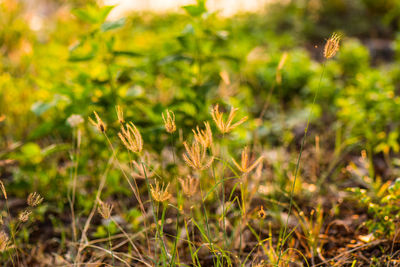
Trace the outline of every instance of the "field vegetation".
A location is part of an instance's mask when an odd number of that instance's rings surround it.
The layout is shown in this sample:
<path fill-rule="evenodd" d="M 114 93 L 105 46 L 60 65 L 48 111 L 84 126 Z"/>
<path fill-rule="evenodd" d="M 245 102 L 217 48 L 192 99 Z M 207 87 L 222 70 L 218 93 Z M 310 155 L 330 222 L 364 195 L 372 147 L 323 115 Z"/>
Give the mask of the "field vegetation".
<path fill-rule="evenodd" d="M 177 13 L 157 14 L 149 12 L 133 13 L 119 19 L 108 19 L 112 6 L 99 5 L 94 1 L 48 1 L 33 13 L 25 1 L 0 0 L 0 266 L 367 266 L 396 266 L 400 263 L 400 3 L 396 0 L 379 1 L 361 0 L 306 0 L 274 2 L 258 12 L 223 17 L 217 12 L 210 12 L 204 0 L 185 6 Z"/>

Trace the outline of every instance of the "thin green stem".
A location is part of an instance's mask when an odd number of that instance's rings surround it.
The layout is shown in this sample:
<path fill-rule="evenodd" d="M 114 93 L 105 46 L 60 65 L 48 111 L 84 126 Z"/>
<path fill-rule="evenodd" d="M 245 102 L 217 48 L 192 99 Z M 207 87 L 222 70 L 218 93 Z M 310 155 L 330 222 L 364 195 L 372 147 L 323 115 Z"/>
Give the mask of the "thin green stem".
<path fill-rule="evenodd" d="M 282 238 L 283 238 L 283 242 L 279 245 L 279 253 L 278 260 L 277 264 L 279 265 L 280 259 L 281 259 L 283 246 L 284 246 L 287 239 L 286 234 L 288 226 L 289 219 L 291 212 L 293 204 L 293 198 L 295 186 L 299 169 L 301 158 L 305 143 L 311 118 L 313 114 L 314 105 L 315 105 L 317 97 L 318 96 L 321 85 L 322 79 L 324 74 L 326 63 L 326 61 L 324 61 L 322 71 L 317 89 L 315 93 L 311 108 L 310 114 L 309 114 L 307 122 L 301 144 L 299 155 L 297 160 L 294 178 L 291 189 L 290 200 L 289 208 L 287 217 Z"/>
<path fill-rule="evenodd" d="M 134 185 L 131 182 L 129 178 L 118 159 L 116 157 L 116 161 L 118 165 L 118 166 L 129 185 L 133 193 L 139 204 L 139 206 L 144 216 L 144 227 L 147 228 L 147 218 L 146 214 L 147 214 L 142 201 L 140 197 L 139 190 L 138 186 L 135 179 L 133 179 Z M 113 145 L 112 145 L 111 141 L 106 133 L 103 133 L 106 139 L 113 154 L 116 154 L 116 150 L 115 150 Z M 147 230 L 145 233 L 147 242 L 148 252 L 150 255 L 150 245 L 147 233 Z M 150 195 L 150 191 L 148 187 L 148 191 Z M 146 178 L 146 183 L 147 181 L 147 176 Z"/>
<path fill-rule="evenodd" d="M 194 264 L 195 266 L 196 262 L 193 252 L 190 238 L 190 234 L 188 230 L 187 223 L 186 219 L 184 217 L 185 232 L 186 230 L 187 236 L 187 242 L 189 249 L 193 264 Z"/>
<path fill-rule="evenodd" d="M 222 175 L 220 182 L 222 189 L 221 195 L 222 193 L 222 199 L 220 198 L 221 203 L 222 207 L 222 212 L 223 230 L 225 246 L 226 247 L 228 246 L 227 241 L 226 224 L 225 215 L 225 196 L 224 183 L 224 179 Z M 218 183 L 216 178 L 215 171 L 215 166 L 213 161 L 212 166 L 212 173 L 214 181 L 216 184 Z"/>
<path fill-rule="evenodd" d="M 10 231 L 12 239 L 13 245 L 14 243 L 14 249 L 17 257 L 17 261 L 19 267 L 20 266 L 19 255 L 16 242 L 14 230 L 15 230 L 12 223 L 10 221 Z M 6 197 L 6 206 L 8 213 L 8 215 L 11 219 L 11 214 L 9 208 L 8 200 Z M 13 265 L 14 265 L 14 261 L 12 260 Z"/>
<path fill-rule="evenodd" d="M 75 160 L 74 164 L 74 168 L 72 180 L 73 180 L 72 191 L 72 195 L 70 201 L 71 216 L 72 224 L 71 224 L 74 242 L 78 241 L 77 240 L 77 233 L 76 226 L 75 211 L 74 207 L 75 203 L 76 193 L 76 187 L 78 170 L 79 162 L 79 152 L 78 129 L 75 130 L 73 134 L 74 144 L 73 153 L 74 151 L 74 160 Z"/>
<path fill-rule="evenodd" d="M 203 196 L 203 192 L 201 184 L 201 182 L 199 183 L 200 191 L 200 195 L 202 202 L 203 209 L 206 226 L 207 232 L 207 237 L 209 241 L 212 252 L 215 254 L 214 248 L 213 245 L 213 241 L 212 241 L 209 227 L 207 211 L 206 212 L 205 202 Z M 214 265 L 215 267 L 215 262 L 213 257 Z"/>
<path fill-rule="evenodd" d="M 223 168 L 221 177 L 220 182 L 221 180 L 222 199 L 222 211 L 223 219 L 222 217 L 223 223 L 223 232 L 224 236 L 225 246 L 226 248 L 228 246 L 227 241 L 226 223 L 225 204 L 225 192 L 224 177 L 226 165 L 224 164 L 226 163 L 224 160 L 223 164 Z M 214 163 L 213 166 L 213 174 L 215 178 L 215 176 Z M 224 140 L 225 134 L 223 134 L 222 140 Z M 224 154 L 226 154 L 226 150 L 224 150 Z M 222 158 L 222 155 L 221 156 Z"/>
<path fill-rule="evenodd" d="M 176 235 L 173 248 L 172 257 L 169 265 L 172 266 L 174 266 L 175 260 L 175 255 L 177 252 L 177 247 L 179 232 L 179 218 L 180 214 L 179 207 L 181 203 L 180 199 L 179 188 L 179 183 L 177 177 L 176 178 L 176 189 L 178 208 L 176 222 Z M 171 149 L 172 151 L 174 164 L 176 165 L 176 161 L 175 148 L 174 150 L 175 144 L 174 135 L 172 132 L 171 137 Z"/>
<path fill-rule="evenodd" d="M 109 243 L 109 247 L 112 258 L 112 265 L 115 266 L 115 262 L 114 255 L 112 248 L 111 236 L 110 231 L 110 223 L 112 222 L 109 222 L 107 226 L 108 237 L 109 241 L 108 239 Z"/>
<path fill-rule="evenodd" d="M 165 203 L 162 203 L 163 209 L 161 219 L 161 227 L 159 229 L 159 237 L 162 242 L 165 257 L 164 258 L 164 264 L 166 267 L 166 261 L 168 260 L 168 256 L 167 251 L 164 240 L 164 235 L 163 231 L 164 227 L 165 217 L 167 206 Z M 167 265 L 170 266 L 172 265 Z"/>
<path fill-rule="evenodd" d="M 158 207 L 156 212 L 155 210 L 154 205 L 154 203 L 151 194 L 150 185 L 146 170 L 143 160 L 141 158 L 141 163 L 145 177 L 146 184 L 148 193 L 149 200 L 151 204 L 153 217 L 156 227 L 156 237 L 157 239 L 158 227 Z M 162 238 L 161 240 L 165 253 L 167 253 L 166 247 Z M 157 212 L 157 215 L 154 213 Z"/>

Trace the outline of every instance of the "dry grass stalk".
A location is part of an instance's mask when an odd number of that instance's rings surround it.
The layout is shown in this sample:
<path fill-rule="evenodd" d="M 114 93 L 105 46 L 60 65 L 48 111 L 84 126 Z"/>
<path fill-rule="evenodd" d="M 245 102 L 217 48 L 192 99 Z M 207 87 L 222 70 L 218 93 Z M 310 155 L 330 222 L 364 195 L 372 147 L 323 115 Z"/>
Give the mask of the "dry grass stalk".
<path fill-rule="evenodd" d="M 98 211 L 99 213 L 104 219 L 108 220 L 111 216 L 111 213 L 113 209 L 113 205 L 111 204 L 106 203 L 100 200 L 99 201 Z"/>
<path fill-rule="evenodd" d="M 9 243 L 9 238 L 7 234 L 3 231 L 1 231 L 0 234 L 0 252 L 4 252 L 7 248 Z"/>
<path fill-rule="evenodd" d="M 25 210 L 19 214 L 19 221 L 22 222 L 26 222 L 29 218 L 30 214 L 31 216 L 32 211 L 31 211 L 27 209 L 28 210 Z"/>
<path fill-rule="evenodd" d="M 43 198 L 36 192 L 34 192 L 29 194 L 27 200 L 27 204 L 32 207 L 34 207 L 40 204 L 43 200 Z"/>
<path fill-rule="evenodd" d="M 118 120 L 121 125 L 125 122 L 123 113 L 123 109 L 118 105 L 116 107 L 116 111 Z"/>
<path fill-rule="evenodd" d="M 187 152 L 183 154 L 183 158 L 187 165 L 197 170 L 203 170 L 209 167 L 215 158 L 212 156 L 207 158 L 206 147 L 201 144 L 197 143 L 199 142 L 194 141 L 190 147 L 186 142 L 183 143 L 185 147 L 186 151 Z"/>
<path fill-rule="evenodd" d="M 229 112 L 228 118 L 225 122 L 222 115 L 225 113 L 219 111 L 219 105 L 217 104 L 213 108 L 211 113 L 212 117 L 221 133 L 225 134 L 231 131 L 238 126 L 247 120 L 247 116 L 244 117 L 237 122 L 233 124 L 232 123 L 238 109 L 239 108 L 235 108 L 231 107 L 230 114 Z"/>
<path fill-rule="evenodd" d="M 194 137 L 196 142 L 201 144 L 202 146 L 207 148 L 210 147 L 211 147 L 213 141 L 212 134 L 212 133 L 209 122 L 204 122 L 205 128 L 205 130 L 200 130 L 198 126 L 197 126 L 195 131 L 193 128 Z"/>
<path fill-rule="evenodd" d="M 187 179 L 183 179 L 179 178 L 179 180 L 181 184 L 183 192 L 186 196 L 191 197 L 197 193 L 199 183 L 199 179 L 197 179 L 191 176 L 188 176 Z"/>
<path fill-rule="evenodd" d="M 339 44 L 341 37 L 335 33 L 332 34 L 332 35 L 327 41 L 324 48 L 324 57 L 327 59 L 332 58 L 336 54 L 339 49 Z"/>
<path fill-rule="evenodd" d="M 133 151 L 131 152 L 139 153 L 142 151 L 143 147 L 143 140 L 141 135 L 139 131 L 136 127 L 132 122 L 130 122 L 126 124 L 125 129 L 123 125 L 121 127 L 121 132 L 118 133 L 118 135 L 121 140 L 124 144 L 127 149 Z"/>
<path fill-rule="evenodd" d="M 159 183 L 159 182 L 156 181 L 155 186 L 154 188 L 153 185 L 150 185 L 150 188 L 151 194 L 154 200 L 158 202 L 163 202 L 171 198 L 173 196 L 168 192 L 169 184 L 170 186 L 169 182 L 165 187 L 164 183 L 161 187 Z"/>
<path fill-rule="evenodd" d="M 104 133 L 106 131 L 107 127 L 105 123 L 103 122 L 99 116 L 96 111 L 92 112 L 94 113 L 96 119 L 96 123 L 92 118 L 89 117 L 89 121 L 95 126 L 97 127 L 100 132 Z"/>
<path fill-rule="evenodd" d="M 248 173 L 258 166 L 257 165 L 261 163 L 263 159 L 263 156 L 261 156 L 251 165 L 250 166 L 249 159 L 248 149 L 249 148 L 245 147 L 242 152 L 241 155 L 241 162 L 239 165 L 232 157 L 232 160 L 236 167 L 243 173 Z"/>
<path fill-rule="evenodd" d="M 176 130 L 175 117 L 174 112 L 170 111 L 167 108 L 166 112 L 166 116 L 165 117 L 163 112 L 162 115 L 162 116 L 164 123 L 165 128 L 168 133 L 174 133 Z"/>
<path fill-rule="evenodd" d="M 0 187 L 5 199 L 7 200 L 7 193 L 3 182 L 0 180 Z"/>

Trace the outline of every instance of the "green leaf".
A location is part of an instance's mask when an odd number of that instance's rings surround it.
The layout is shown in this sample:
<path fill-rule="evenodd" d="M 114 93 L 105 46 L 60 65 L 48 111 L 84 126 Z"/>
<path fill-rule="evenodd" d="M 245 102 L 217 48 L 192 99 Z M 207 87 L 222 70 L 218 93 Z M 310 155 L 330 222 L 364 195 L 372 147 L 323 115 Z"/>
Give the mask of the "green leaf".
<path fill-rule="evenodd" d="M 97 22 L 97 21 L 96 17 L 93 16 L 88 9 L 76 9 L 71 11 L 75 16 L 83 21 L 93 24 Z"/>
<path fill-rule="evenodd" d="M 70 49 L 70 52 L 68 60 L 72 62 L 87 61 L 93 59 L 96 55 L 98 51 L 98 45 L 92 41 L 92 42 L 84 40 L 82 40 L 77 44 Z"/>
<path fill-rule="evenodd" d="M 119 56 L 136 57 L 143 57 L 144 55 L 140 53 L 132 51 L 112 51 L 112 54 L 115 56 Z"/>
<path fill-rule="evenodd" d="M 33 112 L 38 116 L 42 115 L 46 111 L 60 103 L 61 101 L 68 102 L 70 101 L 69 98 L 63 95 L 56 94 L 50 102 L 48 102 L 38 101 L 33 104 L 31 108 L 32 112 Z"/>
<path fill-rule="evenodd" d="M 45 103 L 41 101 L 38 101 L 34 103 L 31 108 L 32 112 L 33 112 L 38 116 L 39 116 L 45 112 L 53 106 L 49 103 Z"/>
<path fill-rule="evenodd" d="M 101 8 L 98 14 L 98 18 L 99 22 L 104 22 L 108 15 L 115 6 L 105 6 Z"/>
<path fill-rule="evenodd" d="M 68 144 L 52 144 L 42 149 L 41 154 L 43 157 L 47 157 L 52 155 L 53 154 L 57 152 L 63 151 L 67 151 L 72 147 Z"/>
<path fill-rule="evenodd" d="M 187 5 L 182 7 L 190 16 L 195 17 L 199 16 L 206 12 L 207 10 L 205 5 L 205 1 L 201 0 L 199 0 L 197 5 Z"/>
<path fill-rule="evenodd" d="M 101 30 L 102 32 L 106 32 L 112 30 L 120 28 L 125 25 L 125 18 L 122 18 L 115 21 L 104 22 L 101 26 Z"/>
<path fill-rule="evenodd" d="M 160 66 L 161 65 L 168 64 L 174 62 L 181 61 L 185 61 L 191 64 L 195 61 L 194 60 L 192 57 L 186 55 L 178 54 L 173 54 L 168 56 L 167 56 L 159 61 Z"/>
<path fill-rule="evenodd" d="M 88 6 L 82 9 L 75 9 L 71 11 L 76 17 L 91 24 L 101 23 L 105 21 L 106 18 L 110 12 L 114 7 L 115 6 L 105 6 L 101 8 L 100 8 L 96 6 Z"/>

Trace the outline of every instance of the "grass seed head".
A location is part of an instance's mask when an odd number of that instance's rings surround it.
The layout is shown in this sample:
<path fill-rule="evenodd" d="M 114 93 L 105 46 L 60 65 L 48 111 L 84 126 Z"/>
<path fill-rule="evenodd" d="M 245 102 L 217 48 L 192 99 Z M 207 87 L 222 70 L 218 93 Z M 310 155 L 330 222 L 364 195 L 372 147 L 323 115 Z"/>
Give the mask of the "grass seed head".
<path fill-rule="evenodd" d="M 7 200 L 7 193 L 4 185 L 2 181 L 0 179 L 0 188 L 3 194 L 5 199 Z"/>
<path fill-rule="evenodd" d="M 27 204 L 32 207 L 34 207 L 40 204 L 43 200 L 43 198 L 36 192 L 34 192 L 29 194 L 27 200 Z"/>
<path fill-rule="evenodd" d="M 19 214 L 19 221 L 22 222 L 26 222 L 29 218 L 30 214 L 31 216 L 32 211 L 31 211 L 27 209 L 25 210 Z"/>
<path fill-rule="evenodd" d="M 94 112 L 93 112 L 95 116 L 96 122 L 91 118 L 89 116 L 89 121 L 95 126 L 97 127 L 100 132 L 104 133 L 106 131 L 107 127 L 105 123 L 103 122 L 95 110 Z"/>
<path fill-rule="evenodd" d="M 7 248 L 9 243 L 9 238 L 7 234 L 3 231 L 0 231 L 0 252 L 4 252 Z"/>
<path fill-rule="evenodd" d="M 212 133 L 209 122 L 204 122 L 205 128 L 205 130 L 200 130 L 198 126 L 197 125 L 196 130 L 192 130 L 194 134 L 195 141 L 199 143 L 203 146 L 207 148 L 211 147 L 213 141 L 212 134 Z"/>
<path fill-rule="evenodd" d="M 264 219 L 266 217 L 266 213 L 263 208 L 263 206 L 260 206 L 260 210 L 258 211 L 258 215 L 260 219 Z"/>
<path fill-rule="evenodd" d="M 181 184 L 183 192 L 186 196 L 191 197 L 197 193 L 199 183 L 199 179 L 197 179 L 191 176 L 189 176 L 185 179 L 178 178 Z"/>
<path fill-rule="evenodd" d="M 123 110 L 118 104 L 116 107 L 116 111 L 118 120 L 121 125 L 125 122 L 124 117 Z"/>
<path fill-rule="evenodd" d="M 113 205 L 111 204 L 106 203 L 100 200 L 99 201 L 98 212 L 103 218 L 104 219 L 108 220 L 111 216 L 112 211 L 113 209 Z"/>
<path fill-rule="evenodd" d="M 149 178 L 153 177 L 155 175 L 155 171 L 154 170 L 150 170 L 144 165 L 136 161 L 132 160 L 131 162 L 133 171 L 132 169 L 131 175 L 135 178 L 145 179 L 146 177 Z"/>
<path fill-rule="evenodd" d="M 131 152 L 139 153 L 142 151 L 143 147 L 143 140 L 141 135 L 139 131 L 136 127 L 132 122 L 125 124 L 125 128 L 122 124 L 121 126 L 121 130 L 118 134 L 119 137 L 127 149 L 133 151 Z"/>
<path fill-rule="evenodd" d="M 160 186 L 159 182 L 157 181 L 156 180 L 155 187 L 152 186 L 154 185 L 150 185 L 150 188 L 151 194 L 154 200 L 158 202 L 162 202 L 166 201 L 172 197 L 172 195 L 168 192 L 169 184 L 170 186 L 169 182 L 166 186 L 164 184 Z"/>
<path fill-rule="evenodd" d="M 186 150 L 186 153 L 183 154 L 183 158 L 187 165 L 197 170 L 203 170 L 209 167 L 212 163 L 214 159 L 214 157 L 213 156 L 209 157 L 207 156 L 206 147 L 196 141 L 194 141 L 190 147 L 186 142 L 183 143 Z"/>
<path fill-rule="evenodd" d="M 335 33 L 332 34 L 332 35 L 327 41 L 324 48 L 324 57 L 327 59 L 329 59 L 333 57 L 337 52 L 339 50 L 340 36 Z"/>
<path fill-rule="evenodd" d="M 162 116 L 164 123 L 165 128 L 168 133 L 174 133 L 176 130 L 175 117 L 174 112 L 170 111 L 167 108 L 166 112 L 166 116 L 165 117 L 163 112 L 162 115 Z"/>
<path fill-rule="evenodd" d="M 223 117 L 224 113 L 219 111 L 219 106 L 218 104 L 213 107 L 211 114 L 213 119 L 221 133 L 226 134 L 224 133 L 228 133 L 241 124 L 247 120 L 247 116 L 244 117 L 237 122 L 233 124 L 232 123 L 238 109 L 239 108 L 233 108 L 232 106 L 230 112 L 226 121 L 225 121 Z"/>
<path fill-rule="evenodd" d="M 252 171 L 253 169 L 257 167 L 257 165 L 261 163 L 263 159 L 263 156 L 260 156 L 254 163 L 250 165 L 249 158 L 248 148 L 246 147 L 245 147 L 242 152 L 241 155 L 241 162 L 239 165 L 232 157 L 232 160 L 235 166 L 243 173 L 248 173 Z"/>

